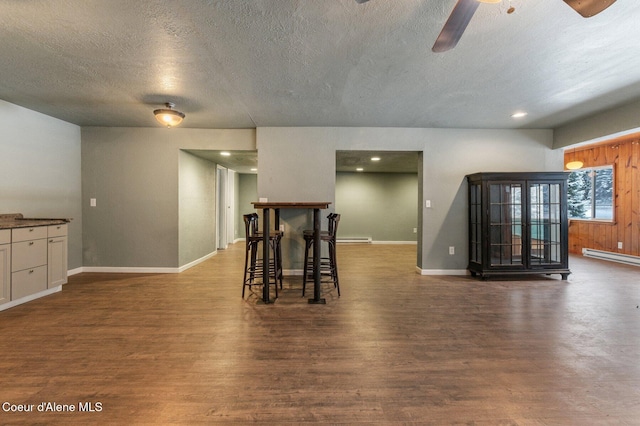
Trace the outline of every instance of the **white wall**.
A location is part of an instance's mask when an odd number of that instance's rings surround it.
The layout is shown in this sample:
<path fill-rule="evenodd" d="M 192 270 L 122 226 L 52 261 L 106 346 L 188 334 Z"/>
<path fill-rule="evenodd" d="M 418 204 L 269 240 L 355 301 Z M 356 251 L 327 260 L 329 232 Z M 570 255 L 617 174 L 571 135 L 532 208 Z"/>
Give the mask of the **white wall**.
<path fill-rule="evenodd" d="M 0 127 L 2 131 L 0 142 L 0 213 L 22 213 L 28 217 L 73 218 L 68 227 L 68 266 L 70 270 L 82 267 L 82 227 L 83 223 L 81 199 L 81 127 L 0 100 Z"/>

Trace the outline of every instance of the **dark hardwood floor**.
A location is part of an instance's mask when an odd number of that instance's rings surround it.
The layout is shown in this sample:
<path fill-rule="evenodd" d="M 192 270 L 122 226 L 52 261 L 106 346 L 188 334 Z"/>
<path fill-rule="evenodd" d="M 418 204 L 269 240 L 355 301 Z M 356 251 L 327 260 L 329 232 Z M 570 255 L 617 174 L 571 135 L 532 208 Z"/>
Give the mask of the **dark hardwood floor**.
<path fill-rule="evenodd" d="M 572 256 L 569 281 L 545 276 L 484 281 L 461 276 L 420 276 L 415 272 L 416 247 L 400 245 L 339 245 L 338 250 L 342 297 L 330 286 L 322 288 L 327 305 L 310 305 L 300 295 L 301 277 L 288 277 L 275 305 L 258 304 L 258 292 L 242 301 L 243 242 L 178 275 L 80 274 L 72 277 L 61 292 L 0 313 L 0 424 L 191 424 L 260 423 L 548 425 L 640 425 L 640 285 L 638 268 Z M 41 402 L 65 404 L 75 412 L 37 412 Z M 11 404 L 33 404 L 34 413 L 10 412 Z M 78 404 L 89 402 L 101 411 L 78 412 Z"/>

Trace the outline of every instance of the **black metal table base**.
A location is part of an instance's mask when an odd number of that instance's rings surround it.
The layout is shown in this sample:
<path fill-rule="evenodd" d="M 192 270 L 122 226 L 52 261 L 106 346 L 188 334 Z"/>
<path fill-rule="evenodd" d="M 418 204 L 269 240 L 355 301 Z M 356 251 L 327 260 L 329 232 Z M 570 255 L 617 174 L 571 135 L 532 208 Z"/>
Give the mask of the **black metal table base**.
<path fill-rule="evenodd" d="M 314 239 L 313 243 L 314 253 L 313 259 L 314 281 L 314 298 L 308 300 L 309 304 L 326 304 L 326 300 L 320 297 L 321 295 L 320 285 L 321 281 L 320 266 L 320 254 L 321 242 L 320 237 L 321 225 L 320 212 L 321 208 L 328 208 L 329 202 L 276 203 L 260 202 L 254 202 L 254 207 L 263 209 L 263 262 L 268 265 L 270 256 L 269 249 L 269 236 L 271 227 L 270 220 L 270 210 L 272 207 L 275 211 L 275 229 L 279 230 L 280 208 L 309 208 L 313 210 L 313 221 Z M 263 286 L 263 295 L 262 300 L 264 304 L 271 304 L 275 302 L 270 300 L 269 291 L 269 284 Z M 268 282 L 268 269 L 264 269 L 262 273 L 263 275 L 263 282 Z"/>

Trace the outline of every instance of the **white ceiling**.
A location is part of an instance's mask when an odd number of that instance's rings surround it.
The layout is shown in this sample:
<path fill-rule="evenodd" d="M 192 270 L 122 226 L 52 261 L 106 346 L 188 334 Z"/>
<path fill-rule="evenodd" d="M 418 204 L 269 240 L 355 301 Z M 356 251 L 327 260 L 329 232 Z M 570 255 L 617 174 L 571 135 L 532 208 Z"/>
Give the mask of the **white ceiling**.
<path fill-rule="evenodd" d="M 359 6 L 354 0 L 191 0 L 187 1 L 77 0 L 1 0 L 0 5 L 0 98 L 81 126 L 157 126 L 151 111 L 170 100 L 187 116 L 182 126 L 197 128 L 249 128 L 267 126 L 340 126 L 485 128 L 554 128 L 569 121 L 640 98 L 640 1 L 619 0 L 601 14 L 585 20 L 561 0 L 511 0 L 517 12 L 507 15 L 508 0 L 499 5 L 481 4 L 456 49 L 436 54 L 430 50 L 456 0 L 372 0 Z M 515 110 L 526 110 L 530 115 L 517 121 L 509 117 Z"/>

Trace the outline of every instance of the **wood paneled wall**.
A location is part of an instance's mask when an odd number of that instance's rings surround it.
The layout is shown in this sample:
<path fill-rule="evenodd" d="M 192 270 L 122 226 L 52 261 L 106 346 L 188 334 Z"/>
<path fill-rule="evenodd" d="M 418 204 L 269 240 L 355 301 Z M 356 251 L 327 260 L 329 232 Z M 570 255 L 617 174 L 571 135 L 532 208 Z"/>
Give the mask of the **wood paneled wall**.
<path fill-rule="evenodd" d="M 585 167 L 594 167 L 614 164 L 615 188 L 615 209 L 613 222 L 603 222 L 580 220 L 571 220 L 569 230 L 569 249 L 571 253 L 581 253 L 582 248 L 589 248 L 640 256 L 640 173 L 638 169 L 640 162 L 640 134 L 633 134 L 605 142 L 565 151 L 565 164 L 575 159 L 583 161 Z M 618 242 L 622 242 L 623 248 L 618 250 Z"/>

